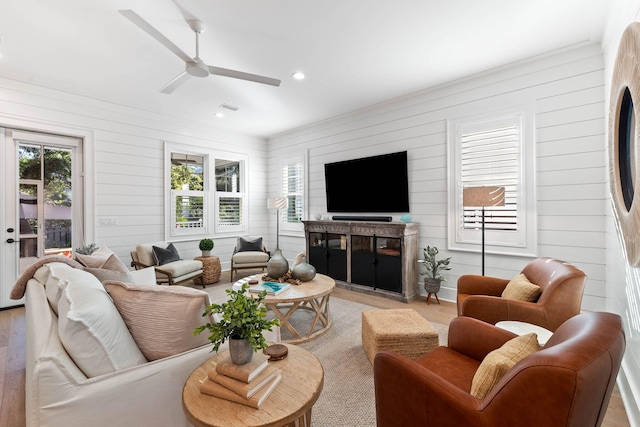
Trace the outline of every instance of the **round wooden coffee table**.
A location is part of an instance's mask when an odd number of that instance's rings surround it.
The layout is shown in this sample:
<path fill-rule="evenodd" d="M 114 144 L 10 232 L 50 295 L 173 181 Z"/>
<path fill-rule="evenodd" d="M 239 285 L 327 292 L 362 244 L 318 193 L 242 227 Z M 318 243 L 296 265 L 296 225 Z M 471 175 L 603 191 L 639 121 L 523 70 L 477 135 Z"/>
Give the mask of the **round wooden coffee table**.
<path fill-rule="evenodd" d="M 200 392 L 200 384 L 207 376 L 208 371 L 214 367 L 216 362 L 226 355 L 225 351 L 204 362 L 188 378 L 183 389 L 183 408 L 188 421 L 197 427 L 268 427 L 288 426 L 294 422 L 296 426 L 311 427 L 311 409 L 321 393 L 323 386 L 324 374 L 322 366 L 316 357 L 308 351 L 293 345 L 288 345 L 288 357 L 279 361 L 269 362 L 282 371 L 282 380 L 267 398 L 260 409 L 254 408 L 215 397 Z"/>
<path fill-rule="evenodd" d="M 320 336 L 327 332 L 332 325 L 332 319 L 330 315 L 329 302 L 331 292 L 335 289 L 335 281 L 327 275 L 317 274 L 312 281 L 303 282 L 299 285 L 293 285 L 288 289 L 276 295 L 267 295 L 264 300 L 265 304 L 276 316 L 280 322 L 280 329 L 286 328 L 294 337 L 290 339 L 283 339 L 282 342 L 296 344 L 307 342 Z M 312 312 L 314 316 L 308 328 L 299 330 L 291 324 L 290 319 L 297 310 L 306 310 Z M 262 284 L 261 274 L 240 280 L 233 285 L 234 289 L 239 289 L 242 283 L 251 278 L 256 278 Z"/>

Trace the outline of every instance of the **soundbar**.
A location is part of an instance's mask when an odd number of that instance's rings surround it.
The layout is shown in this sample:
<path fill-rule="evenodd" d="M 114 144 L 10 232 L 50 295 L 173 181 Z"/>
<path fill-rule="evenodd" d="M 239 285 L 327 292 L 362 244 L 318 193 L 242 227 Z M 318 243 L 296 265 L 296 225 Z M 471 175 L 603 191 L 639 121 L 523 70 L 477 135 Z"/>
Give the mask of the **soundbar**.
<path fill-rule="evenodd" d="M 392 222 L 392 216 L 339 216 L 337 215 L 332 217 L 333 220 L 348 221 L 366 221 L 387 222 Z"/>

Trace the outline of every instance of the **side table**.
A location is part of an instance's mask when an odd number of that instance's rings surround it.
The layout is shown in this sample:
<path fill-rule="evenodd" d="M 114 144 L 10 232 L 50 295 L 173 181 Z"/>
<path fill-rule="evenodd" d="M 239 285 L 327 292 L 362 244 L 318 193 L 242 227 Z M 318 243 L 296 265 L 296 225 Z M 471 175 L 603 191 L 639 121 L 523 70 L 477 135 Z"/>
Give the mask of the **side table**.
<path fill-rule="evenodd" d="M 197 427 L 277 427 L 290 426 L 311 427 L 311 409 L 319 397 L 323 387 L 324 375 L 322 366 L 318 359 L 310 352 L 294 345 L 288 345 L 288 355 L 284 360 L 268 362 L 282 371 L 282 380 L 268 397 L 260 410 L 254 408 L 201 393 L 200 384 L 207 376 L 208 371 L 215 368 L 216 362 L 225 356 L 227 352 L 222 352 L 201 364 L 186 381 L 183 390 L 183 408 L 186 416 L 190 423 Z"/>
<path fill-rule="evenodd" d="M 203 266 L 203 275 L 194 279 L 194 283 L 201 285 L 213 284 L 219 281 L 221 273 L 221 265 L 219 257 L 215 256 L 211 256 L 205 257 L 200 256 L 193 258 L 202 262 Z"/>

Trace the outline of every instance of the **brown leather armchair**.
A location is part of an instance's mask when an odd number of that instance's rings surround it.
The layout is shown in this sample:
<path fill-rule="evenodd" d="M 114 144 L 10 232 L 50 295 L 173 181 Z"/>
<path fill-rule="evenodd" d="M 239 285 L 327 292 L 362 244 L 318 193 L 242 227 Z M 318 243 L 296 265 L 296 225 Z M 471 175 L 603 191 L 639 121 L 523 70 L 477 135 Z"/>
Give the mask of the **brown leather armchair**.
<path fill-rule="evenodd" d="M 505 374 L 484 399 L 480 400 L 470 394 L 473 377 L 484 356 L 516 335 L 474 318 L 458 317 L 449 326 L 448 347 L 439 347 L 414 361 L 389 351 L 382 351 L 374 358 L 374 375 L 377 427 L 414 426 L 460 426 L 579 427 L 600 426 L 607 409 L 626 344 L 620 316 L 610 313 L 592 312 L 575 316 L 558 328 L 543 349 L 524 358 Z"/>
<path fill-rule="evenodd" d="M 459 278 L 457 285 L 457 303 L 458 315 L 473 317 L 492 324 L 505 320 L 527 322 L 554 331 L 569 318 L 579 314 L 586 280 L 586 275 L 582 271 L 571 265 L 559 260 L 548 258 L 538 258 L 528 263 L 522 271 L 529 281 L 541 287 L 542 292 L 536 302 L 527 302 L 504 299 L 500 296 L 510 280 L 486 276 L 464 275 Z"/>

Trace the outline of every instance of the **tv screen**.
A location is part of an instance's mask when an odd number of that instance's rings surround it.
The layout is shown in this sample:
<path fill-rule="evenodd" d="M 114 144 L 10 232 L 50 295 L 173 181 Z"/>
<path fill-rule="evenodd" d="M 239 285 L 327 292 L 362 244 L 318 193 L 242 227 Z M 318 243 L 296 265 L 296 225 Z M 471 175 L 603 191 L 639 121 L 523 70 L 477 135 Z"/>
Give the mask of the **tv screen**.
<path fill-rule="evenodd" d="M 408 174 L 407 169 L 407 151 L 325 164 L 325 181 L 328 212 L 351 213 L 405 213 L 409 212 Z"/>

